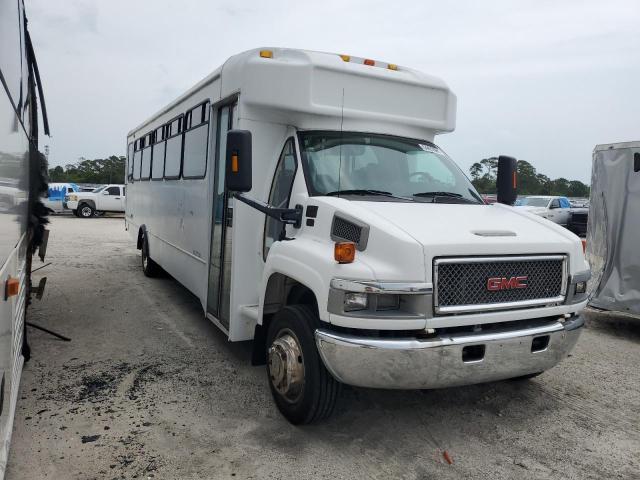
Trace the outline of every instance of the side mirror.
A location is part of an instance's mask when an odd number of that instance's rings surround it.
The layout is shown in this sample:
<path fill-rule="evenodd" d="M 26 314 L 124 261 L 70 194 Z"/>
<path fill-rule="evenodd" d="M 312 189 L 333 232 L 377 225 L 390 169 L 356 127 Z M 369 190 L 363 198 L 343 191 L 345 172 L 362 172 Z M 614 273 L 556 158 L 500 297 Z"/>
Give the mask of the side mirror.
<path fill-rule="evenodd" d="M 247 130 L 231 130 L 227 132 L 226 159 L 225 177 L 226 183 L 226 188 L 231 191 L 238 192 L 249 192 L 252 188 L 252 139 L 251 132 Z"/>
<path fill-rule="evenodd" d="M 102 195 L 109 195 L 109 193 L 106 189 L 102 191 Z"/>
<path fill-rule="evenodd" d="M 504 204 L 513 205 L 517 198 L 517 162 L 515 158 L 507 156 L 499 156 L 498 160 L 497 187 L 497 201 Z"/>

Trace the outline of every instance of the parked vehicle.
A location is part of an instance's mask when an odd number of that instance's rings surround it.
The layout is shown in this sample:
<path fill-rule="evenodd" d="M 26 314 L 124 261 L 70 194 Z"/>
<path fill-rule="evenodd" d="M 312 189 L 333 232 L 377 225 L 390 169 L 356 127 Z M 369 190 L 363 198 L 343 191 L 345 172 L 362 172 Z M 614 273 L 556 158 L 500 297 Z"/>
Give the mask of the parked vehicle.
<path fill-rule="evenodd" d="M 47 210 L 39 200 L 46 193 L 45 158 L 38 150 L 39 133 L 38 125 L 42 125 L 45 134 L 49 134 L 44 98 L 27 24 L 23 0 L 0 1 L 0 106 L 0 338 L 0 479 L 4 477 L 23 363 L 29 358 L 29 348 L 26 339 L 25 320 L 30 294 L 43 291 L 44 285 L 31 285 L 32 256 L 37 247 L 46 243 L 46 232 L 44 225 Z M 38 122 L 38 106 L 42 106 L 42 123 Z M 44 259 L 44 248 L 39 253 Z"/>
<path fill-rule="evenodd" d="M 497 196 L 493 194 L 483 194 L 482 197 L 485 203 L 488 204 L 492 204 L 497 202 Z"/>
<path fill-rule="evenodd" d="M 568 223 L 571 205 L 569 201 L 566 197 L 558 196 L 527 196 L 518 200 L 517 206 L 542 217 L 566 227 Z"/>
<path fill-rule="evenodd" d="M 583 237 L 586 235 L 587 231 L 588 220 L 589 212 L 589 208 L 571 208 L 567 225 L 567 228 L 578 236 Z"/>
<path fill-rule="evenodd" d="M 640 230 L 638 219 L 640 211 L 640 141 L 596 145 L 593 154 L 590 207 L 586 245 L 588 258 L 594 272 L 589 305 L 595 308 L 631 315 L 640 319 L 640 252 L 638 245 Z"/>
<path fill-rule="evenodd" d="M 569 198 L 571 208 L 588 208 L 589 206 L 589 199 L 587 198 Z"/>
<path fill-rule="evenodd" d="M 79 187 L 74 183 L 49 183 L 47 193 L 42 197 L 42 202 L 52 213 L 63 213 L 67 208 L 65 199 L 69 194 L 80 191 Z"/>
<path fill-rule="evenodd" d="M 90 192 L 76 192 L 68 195 L 65 199 L 67 208 L 71 209 L 74 215 L 83 218 L 90 218 L 94 216 L 108 212 L 125 212 L 125 185 L 110 184 L 99 187 Z"/>
<path fill-rule="evenodd" d="M 433 141 L 435 134 L 454 130 L 456 97 L 442 80 L 405 67 L 351 56 L 280 48 L 253 50 L 231 57 L 220 68 L 128 134 L 126 228 L 142 253 L 142 270 L 149 277 L 164 269 L 199 298 L 205 315 L 233 341 L 253 340 L 253 362 L 267 365 L 267 378 L 277 407 L 292 423 L 308 423 L 330 415 L 341 383 L 364 387 L 411 389 L 437 388 L 536 375 L 556 365 L 573 347 L 584 323 L 579 313 L 587 302 L 585 287 L 590 272 L 577 237 L 565 229 L 505 204 L 515 201 L 515 158 L 499 158 L 497 204 L 487 205 L 460 169 Z"/>

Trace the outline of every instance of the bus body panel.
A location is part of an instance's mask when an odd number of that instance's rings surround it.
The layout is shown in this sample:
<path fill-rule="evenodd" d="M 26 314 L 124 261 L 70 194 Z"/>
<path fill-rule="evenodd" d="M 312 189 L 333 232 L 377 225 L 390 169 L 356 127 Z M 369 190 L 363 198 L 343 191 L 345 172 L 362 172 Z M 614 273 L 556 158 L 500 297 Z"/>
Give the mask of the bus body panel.
<path fill-rule="evenodd" d="M 30 183 L 35 181 L 29 177 L 30 151 L 37 146 L 30 120 L 35 99 L 30 96 L 28 66 L 24 29 L 25 23 L 23 0 L 0 0 L 0 71 L 6 85 L 0 84 L 0 386 L 3 390 L 0 395 L 0 479 L 4 474 L 9 448 L 22 368 L 24 361 L 22 353 L 25 315 L 27 300 L 29 241 L 28 230 Z M 5 294 L 6 282 L 10 279 L 18 282 L 18 294 L 7 298 Z"/>

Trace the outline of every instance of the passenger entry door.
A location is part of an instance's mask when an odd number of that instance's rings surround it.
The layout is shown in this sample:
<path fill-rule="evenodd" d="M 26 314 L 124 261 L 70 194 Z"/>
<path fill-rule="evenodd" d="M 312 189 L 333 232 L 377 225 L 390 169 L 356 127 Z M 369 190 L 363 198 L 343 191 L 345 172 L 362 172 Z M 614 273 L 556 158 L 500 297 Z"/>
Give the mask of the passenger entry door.
<path fill-rule="evenodd" d="M 235 102 L 219 107 L 217 112 L 213 194 L 212 211 L 212 225 L 209 270 L 207 305 L 207 312 L 215 317 L 228 330 L 229 324 L 231 265 L 231 249 L 233 210 L 225 184 L 225 170 L 226 134 L 232 127 L 236 109 Z"/>

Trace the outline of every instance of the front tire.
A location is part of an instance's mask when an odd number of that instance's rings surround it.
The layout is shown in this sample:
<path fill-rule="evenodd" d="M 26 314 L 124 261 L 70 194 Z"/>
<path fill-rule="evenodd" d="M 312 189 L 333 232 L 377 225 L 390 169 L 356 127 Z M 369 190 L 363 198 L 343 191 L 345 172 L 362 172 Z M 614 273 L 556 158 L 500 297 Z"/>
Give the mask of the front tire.
<path fill-rule="evenodd" d="M 279 410 L 287 420 L 293 424 L 308 424 L 327 418 L 333 411 L 340 388 L 339 384 L 326 369 L 317 350 L 315 339 L 315 329 L 321 324 L 316 314 L 308 305 L 291 305 L 283 308 L 276 313 L 269 326 L 267 336 L 267 372 L 270 388 L 275 402 Z"/>
<path fill-rule="evenodd" d="M 143 272 L 145 276 L 153 278 L 158 276 L 160 272 L 160 266 L 154 261 L 150 258 L 149 253 L 148 241 L 145 233 L 142 243 L 141 255 L 142 259 L 142 266 Z"/>
<path fill-rule="evenodd" d="M 79 215 L 82 218 L 90 218 L 94 216 L 95 211 L 90 205 L 86 204 L 81 204 L 78 209 Z"/>
<path fill-rule="evenodd" d="M 72 212 L 73 215 L 77 217 L 79 217 L 78 209 L 73 209 Z"/>

